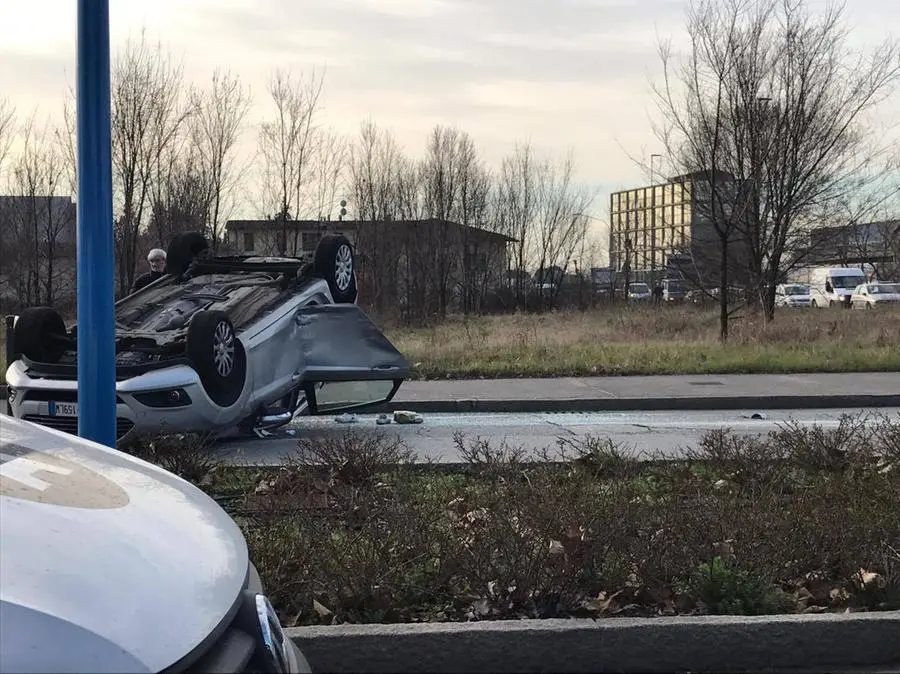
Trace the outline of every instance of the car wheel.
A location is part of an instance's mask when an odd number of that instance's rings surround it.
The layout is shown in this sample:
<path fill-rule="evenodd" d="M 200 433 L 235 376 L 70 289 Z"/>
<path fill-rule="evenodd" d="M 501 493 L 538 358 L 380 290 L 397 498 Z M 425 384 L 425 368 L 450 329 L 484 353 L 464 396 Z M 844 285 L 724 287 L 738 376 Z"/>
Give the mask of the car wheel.
<path fill-rule="evenodd" d="M 15 324 L 13 339 L 13 353 L 20 354 L 33 361 L 48 363 L 57 363 L 69 346 L 65 323 L 60 315 L 54 308 L 42 306 L 26 308 L 19 316 Z"/>
<path fill-rule="evenodd" d="M 187 354 L 198 374 L 207 394 L 213 402 L 223 407 L 229 407 L 235 403 L 243 390 L 246 374 L 246 354 L 241 343 L 237 338 L 233 324 L 226 314 L 220 311 L 201 311 L 194 315 L 188 328 L 187 345 Z"/>
<path fill-rule="evenodd" d="M 175 236 L 168 246 L 166 262 L 166 273 L 176 276 L 182 276 L 188 269 L 195 259 L 207 252 L 209 248 L 208 240 L 200 232 L 187 232 Z"/>
<path fill-rule="evenodd" d="M 352 246 L 348 239 L 342 235 L 327 235 L 320 240 L 315 252 L 314 269 L 316 273 L 327 281 L 333 300 L 337 303 L 354 303 L 357 298 L 357 289 L 355 271 L 355 258 Z"/>

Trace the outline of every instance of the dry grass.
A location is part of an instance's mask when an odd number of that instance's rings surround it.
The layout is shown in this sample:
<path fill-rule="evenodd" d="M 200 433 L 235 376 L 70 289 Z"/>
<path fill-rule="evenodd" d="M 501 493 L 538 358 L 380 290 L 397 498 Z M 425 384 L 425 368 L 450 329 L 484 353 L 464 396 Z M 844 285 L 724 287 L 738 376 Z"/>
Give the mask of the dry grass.
<path fill-rule="evenodd" d="M 766 325 L 761 318 L 748 316 L 732 321 L 729 343 L 722 345 L 718 339 L 718 317 L 713 311 L 667 307 L 660 309 L 640 308 L 463 318 L 458 317 L 429 328 L 386 327 L 387 334 L 414 365 L 414 376 L 422 378 L 529 377 L 652 374 L 838 372 L 900 370 L 900 310 L 871 312 L 836 310 L 780 311 L 773 323 Z M 5 376 L 4 327 L 0 324 L 0 382 Z"/>
<path fill-rule="evenodd" d="M 303 442 L 287 466 L 268 468 L 228 467 L 181 459 L 170 467 L 190 476 L 225 506 L 243 528 L 255 563 L 285 624 L 485 620 L 582 616 L 744 614 L 900 609 L 900 417 L 875 419 L 871 425 L 849 417 L 835 430 L 787 427 L 762 439 L 712 432 L 681 462 L 639 461 L 599 438 L 547 450 L 567 459 L 553 463 L 508 447 L 457 439 L 471 466 L 460 473 L 411 463 L 407 449 L 378 435 Z M 159 460 L 175 446 L 158 442 L 151 455 Z"/>
<path fill-rule="evenodd" d="M 774 322 L 767 325 L 760 317 L 746 316 L 733 320 L 727 345 L 718 340 L 718 323 L 716 313 L 685 307 L 657 309 L 640 308 L 557 313 L 542 315 L 519 315 L 453 319 L 426 329 L 387 328 L 388 336 L 415 366 L 416 375 L 423 378 L 516 377 L 652 374 L 824 372 L 859 371 L 892 371 L 900 369 L 900 311 L 867 312 L 839 310 L 779 311 Z"/>

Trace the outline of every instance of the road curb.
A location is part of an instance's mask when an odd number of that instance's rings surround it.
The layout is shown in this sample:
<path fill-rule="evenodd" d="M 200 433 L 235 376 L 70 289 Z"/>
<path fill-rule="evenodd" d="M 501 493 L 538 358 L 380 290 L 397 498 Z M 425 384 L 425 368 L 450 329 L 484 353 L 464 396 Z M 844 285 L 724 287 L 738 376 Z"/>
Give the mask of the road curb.
<path fill-rule="evenodd" d="M 645 397 L 623 398 L 518 399 L 479 399 L 396 401 L 374 408 L 372 412 L 392 412 L 398 410 L 406 410 L 422 413 L 527 413 L 550 412 L 595 412 L 755 410 L 870 408 L 900 407 L 900 393 L 892 394 L 854 395 L 828 394 L 796 396 L 693 396 L 670 398 Z"/>
<path fill-rule="evenodd" d="M 286 631 L 306 656 L 314 672 L 357 672 L 363 674 L 379 672 L 518 672 L 697 672 L 846 671 L 850 668 L 888 667 L 887 671 L 900 662 L 900 611 L 882 613 L 749 617 L 682 617 L 643 619 L 615 618 L 596 620 L 530 620 L 463 623 L 433 623 L 382 625 L 353 625 L 291 628 Z"/>

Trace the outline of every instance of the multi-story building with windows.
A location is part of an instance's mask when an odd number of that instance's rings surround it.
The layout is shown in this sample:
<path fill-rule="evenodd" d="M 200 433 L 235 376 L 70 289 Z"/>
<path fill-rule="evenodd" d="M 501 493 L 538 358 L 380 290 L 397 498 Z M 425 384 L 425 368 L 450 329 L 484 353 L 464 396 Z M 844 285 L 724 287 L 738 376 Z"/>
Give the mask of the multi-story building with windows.
<path fill-rule="evenodd" d="M 720 264 L 721 238 L 714 228 L 710 217 L 709 176 L 706 171 L 669 178 L 665 183 L 635 188 L 613 193 L 610 197 L 610 264 L 619 274 L 627 270 L 631 279 L 652 283 L 667 277 L 687 276 L 700 285 L 715 285 L 718 280 Z M 740 262 L 742 246 L 738 245 L 739 236 L 737 230 L 729 237 L 730 257 Z M 744 266 L 735 263 L 729 272 L 735 282 L 739 282 Z M 717 176 L 720 185 L 732 179 L 726 174 Z"/>

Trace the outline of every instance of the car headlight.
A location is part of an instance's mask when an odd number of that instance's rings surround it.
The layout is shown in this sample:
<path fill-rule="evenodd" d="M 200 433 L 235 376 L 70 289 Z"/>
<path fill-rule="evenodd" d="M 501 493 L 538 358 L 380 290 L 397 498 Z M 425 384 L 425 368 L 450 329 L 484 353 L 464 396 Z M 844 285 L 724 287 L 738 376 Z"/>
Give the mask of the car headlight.
<path fill-rule="evenodd" d="M 288 653 L 290 646 L 287 636 L 284 632 L 273 606 L 266 596 L 262 594 L 256 594 L 255 599 L 256 610 L 264 648 L 264 657 L 275 672 L 286 673 L 290 670 L 290 657 Z"/>

